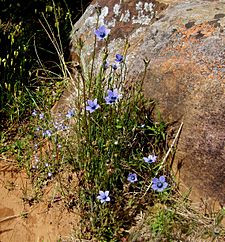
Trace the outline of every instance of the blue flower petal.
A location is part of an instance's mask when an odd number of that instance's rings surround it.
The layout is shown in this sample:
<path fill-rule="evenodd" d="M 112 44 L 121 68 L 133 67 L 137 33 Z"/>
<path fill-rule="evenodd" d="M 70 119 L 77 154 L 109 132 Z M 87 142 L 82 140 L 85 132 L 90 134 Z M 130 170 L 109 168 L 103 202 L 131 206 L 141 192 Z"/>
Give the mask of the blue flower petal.
<path fill-rule="evenodd" d="M 159 179 L 160 182 L 164 183 L 165 181 L 165 177 L 164 176 L 160 176 Z"/>
<path fill-rule="evenodd" d="M 157 178 L 153 178 L 152 181 L 152 183 L 158 183 L 159 179 Z"/>

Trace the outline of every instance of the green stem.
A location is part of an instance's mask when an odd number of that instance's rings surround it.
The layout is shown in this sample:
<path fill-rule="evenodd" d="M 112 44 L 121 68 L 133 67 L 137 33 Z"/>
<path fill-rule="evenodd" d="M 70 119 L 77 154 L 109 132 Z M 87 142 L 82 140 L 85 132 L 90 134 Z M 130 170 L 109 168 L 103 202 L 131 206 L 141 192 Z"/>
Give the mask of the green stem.
<path fill-rule="evenodd" d="M 89 79 L 90 78 L 89 88 L 88 91 L 90 97 L 90 93 L 92 86 L 92 81 L 93 77 L 94 63 L 96 54 L 96 50 L 97 38 L 95 34 L 94 41 L 94 45 L 93 49 L 92 62 L 90 75 Z M 99 20 L 99 14 L 97 14 L 97 18 L 96 29 L 98 28 Z"/>

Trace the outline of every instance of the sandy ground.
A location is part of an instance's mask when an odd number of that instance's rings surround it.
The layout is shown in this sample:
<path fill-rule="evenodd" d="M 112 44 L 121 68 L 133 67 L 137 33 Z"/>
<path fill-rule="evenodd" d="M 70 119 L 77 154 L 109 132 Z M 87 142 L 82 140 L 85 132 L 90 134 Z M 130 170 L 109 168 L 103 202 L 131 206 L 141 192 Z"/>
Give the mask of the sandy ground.
<path fill-rule="evenodd" d="M 57 184 L 52 185 L 45 190 L 45 195 L 42 197 L 41 202 L 30 205 L 22 200 L 22 198 L 28 198 L 32 192 L 31 185 L 24 172 L 19 171 L 15 169 L 16 166 L 9 162 L 3 161 L 0 157 L 0 242 L 53 242 L 60 241 L 69 241 L 70 236 L 78 226 L 79 217 L 76 211 L 69 212 L 65 207 L 64 203 L 60 199 L 55 199 L 53 194 L 57 194 Z"/>

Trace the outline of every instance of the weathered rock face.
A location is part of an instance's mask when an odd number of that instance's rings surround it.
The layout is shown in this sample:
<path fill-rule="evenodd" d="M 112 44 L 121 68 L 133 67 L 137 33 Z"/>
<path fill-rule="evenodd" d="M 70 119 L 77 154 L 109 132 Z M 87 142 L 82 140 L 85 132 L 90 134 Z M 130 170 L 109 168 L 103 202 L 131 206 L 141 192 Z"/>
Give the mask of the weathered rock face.
<path fill-rule="evenodd" d="M 109 45 L 109 59 L 113 60 L 116 53 L 122 53 L 126 36 L 130 44 L 127 57 L 127 64 L 130 70 L 129 75 L 130 80 L 139 80 L 144 69 L 143 57 L 151 60 L 144 85 L 144 90 L 146 97 L 156 99 L 165 120 L 172 121 L 185 122 L 180 138 L 175 160 L 175 165 L 179 165 L 181 181 L 188 187 L 193 187 L 193 192 L 200 197 L 217 199 L 223 205 L 225 201 L 225 120 L 225 6 L 224 0 L 179 0 L 175 1 L 163 0 L 158 2 L 147 0 L 143 1 L 129 0 L 122 1 L 116 0 L 99 0 L 98 4 L 103 8 L 99 20 L 99 25 L 103 24 L 112 30 Z M 85 42 L 82 57 L 85 63 L 89 63 L 93 49 L 94 37 L 94 31 L 96 24 L 96 14 L 95 9 L 96 1 L 92 2 L 82 17 L 75 25 L 72 35 L 72 56 L 77 51 L 73 48 L 76 38 L 82 38 Z M 97 54 L 100 62 L 102 49 L 102 45 L 99 41 Z"/>

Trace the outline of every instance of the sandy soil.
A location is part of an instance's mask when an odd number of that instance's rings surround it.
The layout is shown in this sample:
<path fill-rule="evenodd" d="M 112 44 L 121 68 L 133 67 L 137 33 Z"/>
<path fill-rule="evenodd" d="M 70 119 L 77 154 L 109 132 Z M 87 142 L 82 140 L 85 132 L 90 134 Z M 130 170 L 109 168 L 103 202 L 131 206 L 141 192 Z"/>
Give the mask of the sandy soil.
<path fill-rule="evenodd" d="M 39 203 L 29 204 L 23 201 L 23 197 L 27 202 L 32 192 L 32 187 L 25 173 L 16 169 L 12 162 L 7 162 L 0 158 L 0 242 L 57 242 L 61 237 L 61 241 L 68 241 L 72 233 L 78 228 L 79 218 L 77 211 L 68 211 L 68 210 L 60 197 L 56 198 L 58 186 L 57 182 L 46 188 L 44 195 Z"/>

